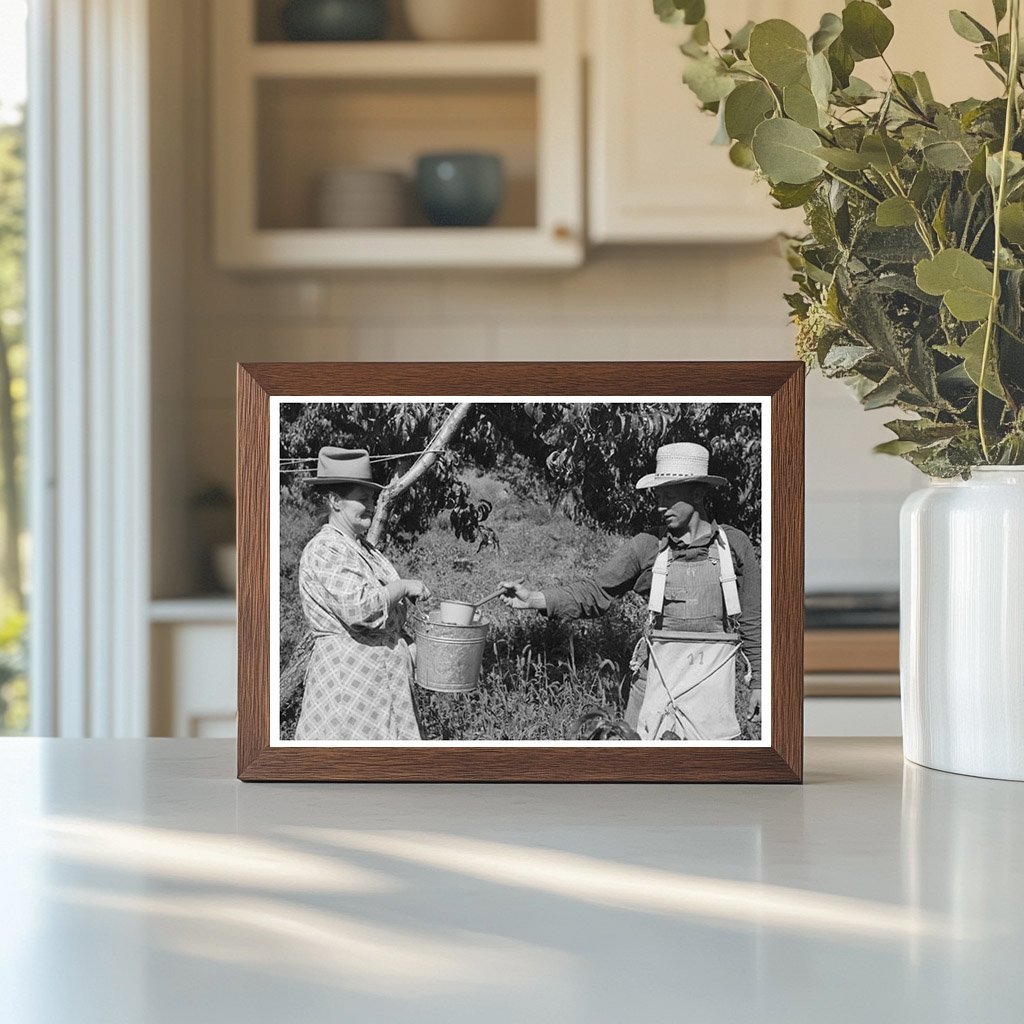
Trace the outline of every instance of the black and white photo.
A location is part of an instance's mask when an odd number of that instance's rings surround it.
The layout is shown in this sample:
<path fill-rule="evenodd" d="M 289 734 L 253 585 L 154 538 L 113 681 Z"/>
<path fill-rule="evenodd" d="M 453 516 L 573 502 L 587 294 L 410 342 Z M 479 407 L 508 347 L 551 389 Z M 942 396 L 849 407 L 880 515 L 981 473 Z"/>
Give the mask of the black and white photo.
<path fill-rule="evenodd" d="M 770 400 L 766 397 L 433 397 L 418 399 L 385 396 L 270 398 L 271 506 L 271 745 L 626 744 L 676 743 L 699 746 L 766 746 L 771 740 L 770 571 Z"/>

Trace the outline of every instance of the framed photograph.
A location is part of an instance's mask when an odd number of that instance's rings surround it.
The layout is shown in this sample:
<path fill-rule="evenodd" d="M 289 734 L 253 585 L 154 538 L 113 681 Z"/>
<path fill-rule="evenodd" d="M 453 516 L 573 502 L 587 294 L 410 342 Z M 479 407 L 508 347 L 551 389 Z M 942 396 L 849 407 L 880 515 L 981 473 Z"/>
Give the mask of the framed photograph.
<path fill-rule="evenodd" d="M 238 366 L 238 773 L 241 780 L 377 781 L 798 782 L 802 780 L 803 530 L 803 366 L 800 362 L 604 363 L 325 363 L 249 364 Z"/>

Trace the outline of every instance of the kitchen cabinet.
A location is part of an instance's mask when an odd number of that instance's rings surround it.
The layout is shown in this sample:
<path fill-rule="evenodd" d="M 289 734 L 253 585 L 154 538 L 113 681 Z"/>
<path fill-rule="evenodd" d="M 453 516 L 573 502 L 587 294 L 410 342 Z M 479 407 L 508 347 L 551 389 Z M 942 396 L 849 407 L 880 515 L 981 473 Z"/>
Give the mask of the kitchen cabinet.
<path fill-rule="evenodd" d="M 714 119 L 700 112 L 693 96 L 680 80 L 684 63 L 677 46 L 688 37 L 689 27 L 664 25 L 653 15 L 650 3 L 618 0 L 588 0 L 588 222 L 592 243 L 753 241 L 803 229 L 802 212 L 775 210 L 765 183 L 754 182 L 751 173 L 731 165 L 726 148 L 709 144 L 717 127 Z M 937 98 L 945 102 L 968 97 L 997 95 L 998 83 L 974 58 L 971 45 L 954 34 L 944 8 L 923 0 L 901 0 L 886 11 L 897 30 L 887 56 L 895 68 L 927 71 Z M 785 18 L 809 34 L 816 29 L 822 12 L 844 6 L 819 0 L 734 0 L 728 4 L 708 2 L 713 38 L 721 38 L 723 28 L 738 29 L 748 20 Z M 888 77 L 884 65 L 878 60 L 858 63 L 857 74 L 877 85 Z M 987 24 L 993 20 L 989 0 L 970 0 L 958 5 Z"/>
<path fill-rule="evenodd" d="M 151 735 L 185 738 L 211 738 L 234 737 L 236 729 L 236 610 L 234 598 L 226 596 L 153 601 L 150 608 L 151 636 Z"/>
<path fill-rule="evenodd" d="M 750 241 L 767 239 L 782 231 L 798 231 L 802 224 L 801 212 L 775 210 L 765 183 L 753 182 L 751 173 L 730 164 L 727 148 L 709 144 L 716 131 L 716 120 L 701 112 L 681 77 L 684 63 L 677 46 L 689 36 L 689 27 L 664 25 L 654 16 L 649 3 L 624 3 L 620 0 L 589 0 L 588 89 L 588 221 L 590 238 L 593 243 Z M 708 4 L 713 33 L 742 26 L 747 20 L 780 17 L 816 25 L 820 0 L 744 0 L 723 5 Z"/>
<path fill-rule="evenodd" d="M 233 269 L 380 267 L 528 267 L 577 265 L 583 258 L 581 70 L 578 5 L 560 0 L 513 0 L 536 8 L 534 38 L 503 41 L 438 43 L 399 37 L 371 42 L 293 42 L 280 38 L 277 0 L 220 0 L 211 6 L 213 41 L 212 114 L 214 250 L 218 266 Z M 493 226 L 475 228 L 428 226 L 409 194 L 404 226 L 355 229 L 318 226 L 314 196 L 325 173 L 340 168 L 399 172 L 410 182 L 418 154 L 467 150 L 498 153 L 504 163 L 505 196 Z"/>

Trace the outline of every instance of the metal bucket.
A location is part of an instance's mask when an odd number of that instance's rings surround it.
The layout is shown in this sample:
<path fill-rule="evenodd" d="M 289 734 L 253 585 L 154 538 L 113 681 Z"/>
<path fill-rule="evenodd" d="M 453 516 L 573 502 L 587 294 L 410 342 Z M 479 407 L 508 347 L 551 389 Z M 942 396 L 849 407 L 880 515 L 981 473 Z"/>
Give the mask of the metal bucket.
<path fill-rule="evenodd" d="M 436 692 L 457 693 L 472 691 L 479 686 L 480 673 L 489 624 L 484 620 L 465 626 L 442 623 L 438 612 L 432 612 L 428 618 L 418 617 L 415 621 L 415 680 L 419 686 Z"/>

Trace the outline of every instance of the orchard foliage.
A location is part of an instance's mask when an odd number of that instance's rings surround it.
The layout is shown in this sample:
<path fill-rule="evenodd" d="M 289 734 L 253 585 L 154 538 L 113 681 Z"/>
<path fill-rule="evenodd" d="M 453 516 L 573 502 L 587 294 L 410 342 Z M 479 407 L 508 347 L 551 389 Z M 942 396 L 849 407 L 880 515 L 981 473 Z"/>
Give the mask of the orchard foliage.
<path fill-rule="evenodd" d="M 924 72 L 893 69 L 885 55 L 895 31 L 885 12 L 891 0 L 850 0 L 838 13 L 824 13 L 810 35 L 781 18 L 749 23 L 713 43 L 703 0 L 654 0 L 655 13 L 665 22 L 691 25 L 683 79 L 706 111 L 718 118 L 718 142 L 729 145 L 730 160 L 768 181 L 779 208 L 803 207 L 809 232 L 788 246 L 797 290 L 788 296 L 798 333 L 798 351 L 807 364 L 849 385 L 867 409 L 894 407 L 912 415 L 888 424 L 896 438 L 878 449 L 905 458 L 930 475 L 952 477 L 982 463 L 1024 463 L 1024 142 L 1020 114 L 1019 0 L 995 0 L 989 25 L 955 9 L 948 14 L 952 28 L 991 72 L 999 95 L 944 104 L 936 99 Z M 863 62 L 881 62 L 888 75 L 888 87 L 878 91 L 854 73 Z M 947 17 L 939 4 L 934 16 Z"/>
<path fill-rule="evenodd" d="M 651 493 L 635 491 L 635 481 L 654 467 L 656 449 L 663 444 L 691 440 L 706 445 L 711 453 L 711 472 L 731 481 L 728 487 L 712 493 L 711 513 L 747 533 L 757 546 L 760 541 L 761 487 L 761 410 L 755 403 L 476 403 L 447 451 L 418 483 L 396 500 L 389 530 L 390 542 L 407 547 L 440 515 L 445 514 L 458 537 L 489 543 L 501 542 L 487 524 L 490 503 L 473 498 L 468 480 L 472 469 L 483 471 L 506 480 L 514 492 L 548 500 L 574 521 L 625 535 L 657 527 Z M 317 513 L 315 494 L 302 485 L 303 474 L 292 471 L 297 459 L 314 459 L 321 446 L 365 447 L 373 457 L 403 454 L 403 458 L 375 463 L 374 472 L 380 484 L 408 469 L 433 438 L 452 406 L 438 403 L 286 403 L 281 406 L 282 503 L 303 505 L 312 515 Z"/>

